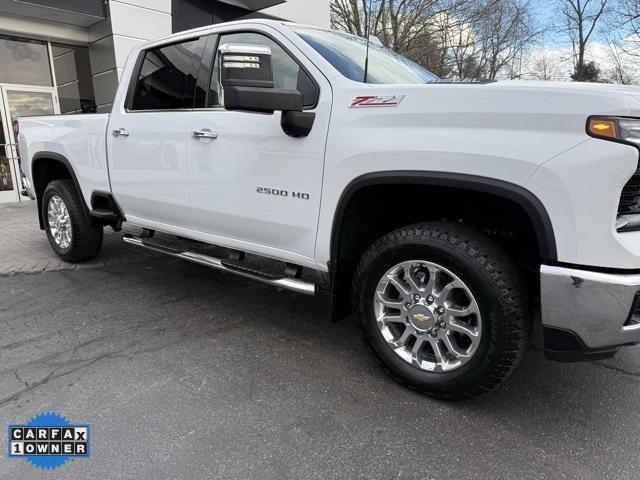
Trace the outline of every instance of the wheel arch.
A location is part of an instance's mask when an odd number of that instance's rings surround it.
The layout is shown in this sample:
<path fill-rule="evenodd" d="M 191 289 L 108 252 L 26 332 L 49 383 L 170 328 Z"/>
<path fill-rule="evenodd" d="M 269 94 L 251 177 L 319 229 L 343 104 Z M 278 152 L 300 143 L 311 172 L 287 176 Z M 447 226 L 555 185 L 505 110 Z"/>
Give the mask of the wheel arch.
<path fill-rule="evenodd" d="M 332 318 L 335 321 L 343 317 L 348 311 L 348 304 L 345 300 L 346 292 L 350 292 L 350 286 L 341 285 L 341 278 L 344 271 L 341 259 L 343 247 L 343 236 L 346 217 L 352 202 L 358 193 L 370 187 L 403 186 L 447 188 L 484 195 L 506 200 L 520 207 L 531 223 L 542 261 L 557 262 L 557 249 L 554 231 L 548 212 L 540 200 L 528 190 L 518 185 L 502 180 L 473 175 L 457 173 L 418 171 L 382 171 L 363 175 L 352 180 L 341 194 L 333 221 L 331 234 L 329 271 Z"/>
<path fill-rule="evenodd" d="M 47 185 L 53 180 L 68 179 L 72 180 L 80 198 L 84 216 L 87 221 L 90 221 L 90 211 L 83 196 L 81 187 L 74 170 L 68 159 L 62 155 L 54 152 L 41 151 L 33 155 L 31 163 L 31 170 L 34 188 L 38 206 L 38 215 L 40 227 L 44 231 L 44 220 L 42 214 L 42 198 Z"/>

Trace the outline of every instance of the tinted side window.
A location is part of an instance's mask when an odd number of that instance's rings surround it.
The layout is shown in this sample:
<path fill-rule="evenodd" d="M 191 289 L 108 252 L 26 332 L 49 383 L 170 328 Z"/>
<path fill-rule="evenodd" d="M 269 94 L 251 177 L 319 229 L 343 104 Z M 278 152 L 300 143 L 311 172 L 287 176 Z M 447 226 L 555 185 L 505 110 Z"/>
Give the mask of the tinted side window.
<path fill-rule="evenodd" d="M 248 44 L 266 46 L 272 50 L 272 62 L 275 88 L 298 90 L 302 93 L 305 107 L 313 107 L 317 99 L 317 87 L 311 78 L 289 54 L 279 44 L 268 37 L 258 33 L 247 32 L 222 35 L 218 46 L 228 44 Z M 208 104 L 209 108 L 221 107 L 221 89 L 219 83 L 220 69 L 218 56 L 216 55 Z"/>
<path fill-rule="evenodd" d="M 196 76 L 206 41 L 206 37 L 186 42 L 170 45 L 146 51 L 137 82 L 131 107 L 132 110 L 151 110 L 192 108 L 196 84 Z"/>

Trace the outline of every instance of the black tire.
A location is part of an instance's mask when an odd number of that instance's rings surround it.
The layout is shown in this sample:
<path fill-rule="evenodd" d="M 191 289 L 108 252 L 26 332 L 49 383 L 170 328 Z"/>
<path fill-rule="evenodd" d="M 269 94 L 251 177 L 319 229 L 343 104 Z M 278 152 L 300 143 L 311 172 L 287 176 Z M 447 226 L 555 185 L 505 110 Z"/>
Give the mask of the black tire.
<path fill-rule="evenodd" d="M 43 195 L 42 204 L 42 215 L 48 240 L 54 251 L 65 261 L 71 263 L 80 263 L 88 261 L 96 257 L 101 249 L 103 241 L 103 227 L 91 225 L 83 210 L 82 201 L 72 180 L 52 180 L 47 186 Z M 55 196 L 59 197 L 64 203 L 68 211 L 71 222 L 71 241 L 69 247 L 63 248 L 57 244 L 52 234 L 47 213 L 50 200 Z"/>
<path fill-rule="evenodd" d="M 430 222 L 410 226 L 391 233 L 378 240 L 364 255 L 356 270 L 353 286 L 354 314 L 366 347 L 386 372 L 404 386 L 440 399 L 464 399 L 473 398 L 496 388 L 512 373 L 523 357 L 531 333 L 531 323 L 525 287 L 517 268 L 502 249 L 491 240 L 475 230 L 459 224 L 440 222 Z M 471 290 L 478 304 L 482 320 L 482 333 L 477 350 L 471 359 L 455 371 L 434 373 L 413 366 L 398 356 L 384 339 L 377 325 L 374 313 L 374 296 L 378 282 L 392 266 L 411 260 L 423 260 L 437 263 L 458 276 Z"/>

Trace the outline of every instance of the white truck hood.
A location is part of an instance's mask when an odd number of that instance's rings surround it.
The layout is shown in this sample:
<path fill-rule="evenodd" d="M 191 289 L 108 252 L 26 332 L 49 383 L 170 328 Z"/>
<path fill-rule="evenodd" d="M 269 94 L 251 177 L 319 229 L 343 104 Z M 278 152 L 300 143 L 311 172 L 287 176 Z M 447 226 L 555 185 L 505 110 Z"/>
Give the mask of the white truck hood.
<path fill-rule="evenodd" d="M 640 99 L 640 87 L 634 86 L 581 82 L 562 82 L 540 81 L 527 81 L 511 80 L 509 81 L 501 81 L 485 85 L 493 88 L 506 89 L 516 89 L 523 92 L 530 91 L 551 91 L 564 93 L 577 92 L 584 93 L 591 92 L 598 95 L 606 94 L 615 95 L 624 95 L 633 96 Z"/>

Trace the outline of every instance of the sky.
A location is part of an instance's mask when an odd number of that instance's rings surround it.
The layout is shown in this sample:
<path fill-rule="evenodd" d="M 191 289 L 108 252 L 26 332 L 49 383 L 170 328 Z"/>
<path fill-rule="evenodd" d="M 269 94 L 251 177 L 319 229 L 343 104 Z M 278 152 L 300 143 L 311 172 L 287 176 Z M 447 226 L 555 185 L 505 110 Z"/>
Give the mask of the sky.
<path fill-rule="evenodd" d="M 572 54 L 571 42 L 566 35 L 558 31 L 558 0 L 531 0 L 534 7 L 538 22 L 545 32 L 540 38 L 539 43 L 523 61 L 525 72 L 532 69 L 531 65 L 541 56 L 546 55 L 559 65 L 563 75 L 557 80 L 569 80 L 573 66 L 571 58 Z M 614 63 L 611 56 L 611 51 L 604 34 L 595 32 L 587 51 L 587 60 L 594 60 L 600 67 L 603 75 L 606 76 L 609 70 L 613 69 Z M 637 77 L 635 83 L 640 83 L 640 60 L 620 51 L 620 57 L 623 64 L 633 77 Z"/>

